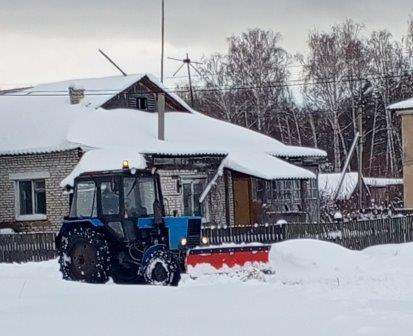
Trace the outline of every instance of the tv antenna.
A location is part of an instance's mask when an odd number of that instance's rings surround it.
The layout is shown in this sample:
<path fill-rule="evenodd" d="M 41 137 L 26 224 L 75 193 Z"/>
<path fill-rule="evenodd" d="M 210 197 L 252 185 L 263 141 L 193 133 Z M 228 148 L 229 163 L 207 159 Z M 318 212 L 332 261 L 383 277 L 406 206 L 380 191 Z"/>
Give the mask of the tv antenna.
<path fill-rule="evenodd" d="M 127 74 L 112 60 L 103 50 L 99 49 L 98 48 L 99 53 L 105 57 L 115 68 L 121 72 L 123 76 L 127 76 Z"/>
<path fill-rule="evenodd" d="M 191 105 L 192 109 L 194 106 L 194 99 L 192 83 L 191 74 L 191 68 L 197 72 L 201 77 L 203 75 L 196 68 L 193 64 L 201 64 L 203 63 L 199 62 L 192 61 L 189 57 L 187 52 L 186 57 L 187 58 L 181 59 L 169 57 L 168 58 L 168 59 L 181 62 L 183 63 L 180 66 L 175 72 L 172 77 L 176 77 L 175 76 L 186 64 L 187 68 L 188 80 L 190 93 Z"/>

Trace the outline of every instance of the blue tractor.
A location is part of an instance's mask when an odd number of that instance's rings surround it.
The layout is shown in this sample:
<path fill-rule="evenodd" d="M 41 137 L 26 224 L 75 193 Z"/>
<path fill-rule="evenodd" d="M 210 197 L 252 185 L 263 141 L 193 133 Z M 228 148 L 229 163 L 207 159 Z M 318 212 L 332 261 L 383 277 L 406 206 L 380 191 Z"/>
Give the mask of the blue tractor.
<path fill-rule="evenodd" d="M 111 277 L 115 283 L 140 283 L 176 286 L 185 268 L 185 257 L 189 248 L 207 244 L 207 238 L 201 238 L 201 217 L 177 217 L 165 216 L 159 175 L 153 170 L 130 170 L 126 161 L 122 169 L 115 171 L 83 173 L 75 179 L 72 197 L 70 215 L 66 217 L 56 239 L 56 245 L 59 255 L 60 269 L 64 279 L 92 283 L 105 283 Z"/>

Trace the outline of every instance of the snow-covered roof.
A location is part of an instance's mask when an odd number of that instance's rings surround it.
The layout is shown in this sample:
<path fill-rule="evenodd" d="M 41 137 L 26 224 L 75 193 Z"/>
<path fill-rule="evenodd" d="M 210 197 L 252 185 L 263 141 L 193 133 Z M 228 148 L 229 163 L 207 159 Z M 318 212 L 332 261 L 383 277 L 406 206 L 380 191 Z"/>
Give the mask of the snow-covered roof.
<path fill-rule="evenodd" d="M 220 166 L 220 169 L 226 168 L 252 176 L 268 180 L 279 179 L 312 179 L 316 178 L 315 174 L 305 169 L 295 166 L 275 157 L 262 152 L 234 151 L 228 154 L 223 160 Z M 125 147 L 111 147 L 103 149 L 93 149 L 85 153 L 76 167 L 61 183 L 62 187 L 73 184 L 76 177 L 85 172 L 116 170 L 121 169 L 123 160 L 128 160 L 130 168 L 141 169 L 147 168 L 147 163 L 139 148 Z"/>
<path fill-rule="evenodd" d="M 97 109 L 84 114 L 82 118 L 74 121 L 68 132 L 68 140 L 74 143 L 79 143 L 94 148 L 110 148 L 113 152 L 116 148 L 116 158 L 115 167 L 120 167 L 122 160 L 132 155 L 143 154 L 172 155 L 220 155 L 225 156 L 221 166 L 227 168 L 250 175 L 269 180 L 276 179 L 301 179 L 316 178 L 313 173 L 305 169 L 295 166 L 273 156 L 286 156 L 290 155 L 297 156 L 304 155 L 301 147 L 289 147 L 274 139 L 253 131 L 197 113 L 190 113 L 170 112 L 165 115 L 165 141 L 157 140 L 157 113 L 152 113 L 127 109 L 119 109 L 111 110 Z M 94 156 L 85 156 L 80 163 L 81 167 L 62 183 L 66 184 L 87 167 L 94 166 L 94 163 L 83 163 L 96 157 Z M 102 165 L 101 170 L 108 170 L 112 168 Z M 127 148 L 123 158 L 121 153 Z"/>
<path fill-rule="evenodd" d="M 329 198 L 333 197 L 338 187 L 340 181 L 341 173 L 321 173 L 318 177 L 318 183 L 320 195 L 322 197 Z M 348 200 L 352 195 L 358 183 L 358 172 L 350 172 L 346 173 L 341 187 L 339 192 L 337 196 L 337 200 Z"/>
<path fill-rule="evenodd" d="M 192 109 L 180 98 L 172 93 L 166 93 L 191 113 L 171 112 L 165 113 L 166 141 L 158 141 L 157 136 L 157 113 L 151 113 L 130 109 L 106 110 L 98 107 L 145 76 L 162 90 L 168 90 L 151 75 L 131 75 L 93 79 L 74 80 L 40 85 L 32 88 L 0 95 L 0 155 L 7 155 L 50 152 L 81 147 L 85 149 L 101 149 L 85 155 L 66 183 L 83 171 L 99 166 L 99 170 L 109 170 L 117 167 L 124 158 L 131 157 L 141 161 L 142 154 L 177 155 L 225 155 L 225 167 L 265 179 L 296 178 L 315 178 L 314 174 L 302 168 L 297 167 L 274 157 L 326 157 L 326 152 L 317 149 L 293 146 L 288 146 L 275 139 L 242 127 L 206 116 Z M 68 90 L 69 86 L 85 88 L 85 97 L 79 104 L 71 105 Z M 111 149 L 111 154 L 107 153 L 102 149 Z"/>
<path fill-rule="evenodd" d="M 209 154 L 219 154 L 224 155 L 241 149 L 250 152 L 261 151 L 276 156 L 324 156 L 325 152 L 320 150 L 302 147 L 287 146 L 279 141 L 254 131 L 209 117 L 199 113 L 189 113 L 169 112 L 165 114 L 165 141 L 158 141 L 157 136 L 157 113 L 138 112 L 128 109 L 120 109 L 110 110 L 98 109 L 88 113 L 81 119 L 74 121 L 68 133 L 68 140 L 75 143 L 81 143 L 91 147 L 102 148 L 110 146 L 131 146 L 137 148 L 143 153 L 174 155 Z"/>
<path fill-rule="evenodd" d="M 122 167 L 123 160 L 128 160 L 130 170 L 131 169 L 144 169 L 148 166 L 143 155 L 139 154 L 134 148 L 109 148 L 105 149 L 94 149 L 87 152 L 83 155 L 80 161 L 72 172 L 60 183 L 63 188 L 67 185 L 73 185 L 75 178 L 85 172 L 116 170 L 121 169 Z"/>
<path fill-rule="evenodd" d="M 85 97 L 82 101 L 83 105 L 96 108 L 101 106 L 106 102 L 117 94 L 125 90 L 143 78 L 147 74 L 131 74 L 133 75 L 121 76 L 115 76 L 98 78 L 76 79 L 51 83 L 41 84 L 35 86 L 12 94 L 18 96 L 41 96 L 50 95 L 48 96 L 68 95 L 68 88 L 71 86 L 77 88 L 81 88 L 85 90 Z"/>
<path fill-rule="evenodd" d="M 396 185 L 403 185 L 403 179 L 401 178 L 386 178 L 368 177 L 364 177 L 364 182 L 367 186 L 372 187 L 384 187 Z"/>
<path fill-rule="evenodd" d="M 391 110 L 404 110 L 413 109 L 413 98 L 412 98 L 405 100 L 389 105 L 387 108 Z"/>
<path fill-rule="evenodd" d="M 321 196 L 328 198 L 332 198 L 338 187 L 339 181 L 340 181 L 341 173 L 321 173 L 318 177 L 318 181 L 319 189 Z M 358 184 L 358 172 L 347 172 L 344 179 L 337 198 L 339 200 L 346 200 L 350 199 L 356 188 Z M 368 177 L 364 177 L 363 182 L 369 187 L 385 187 L 395 185 L 403 185 L 403 179 L 397 178 L 388 178 Z"/>
<path fill-rule="evenodd" d="M 41 96 L 37 97 L 19 96 L 12 96 L 2 95 L 0 99 L 0 155 L 10 155 L 32 153 L 40 153 L 51 152 L 70 149 L 81 146 L 78 144 L 67 140 L 66 135 L 71 124 L 74 119 L 78 119 L 88 112 L 88 109 L 80 105 L 73 105 L 69 104 L 69 97 L 57 96 Z"/>
<path fill-rule="evenodd" d="M 301 168 L 288 163 L 282 160 L 264 153 L 243 151 L 236 152 L 232 152 L 223 160 L 222 165 L 225 168 L 231 169 L 245 174 L 267 180 L 282 179 L 312 179 L 316 178 L 315 174 L 310 171 Z"/>

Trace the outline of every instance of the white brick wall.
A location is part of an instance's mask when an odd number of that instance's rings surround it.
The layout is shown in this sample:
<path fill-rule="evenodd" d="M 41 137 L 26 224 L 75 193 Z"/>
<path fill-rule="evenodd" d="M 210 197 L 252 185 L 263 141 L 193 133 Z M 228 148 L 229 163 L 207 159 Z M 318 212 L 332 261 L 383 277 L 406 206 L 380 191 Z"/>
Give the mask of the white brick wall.
<path fill-rule="evenodd" d="M 68 150 L 59 152 L 40 154 L 5 156 L 0 156 L 0 222 L 4 225 L 10 224 L 18 230 L 38 231 L 45 230 L 51 230 L 56 231 L 60 226 L 63 217 L 67 215 L 69 210 L 69 197 L 63 193 L 60 183 L 73 169 L 79 160 L 79 155 L 78 150 Z M 10 174 L 23 173 L 31 173 L 34 172 L 48 172 L 51 176 L 45 179 L 46 187 L 47 220 L 39 221 L 16 221 L 15 214 L 15 198 L 14 181 L 10 179 Z"/>

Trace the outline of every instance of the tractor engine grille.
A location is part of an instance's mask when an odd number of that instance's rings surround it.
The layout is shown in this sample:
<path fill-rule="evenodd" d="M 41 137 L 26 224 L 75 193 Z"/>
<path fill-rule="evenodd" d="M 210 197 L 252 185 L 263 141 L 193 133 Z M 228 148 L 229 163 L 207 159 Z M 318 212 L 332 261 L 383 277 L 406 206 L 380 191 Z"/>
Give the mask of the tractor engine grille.
<path fill-rule="evenodd" d="M 201 241 L 201 219 L 199 218 L 195 219 L 189 219 L 188 222 L 188 226 L 187 245 L 188 247 L 192 247 L 199 246 Z"/>

